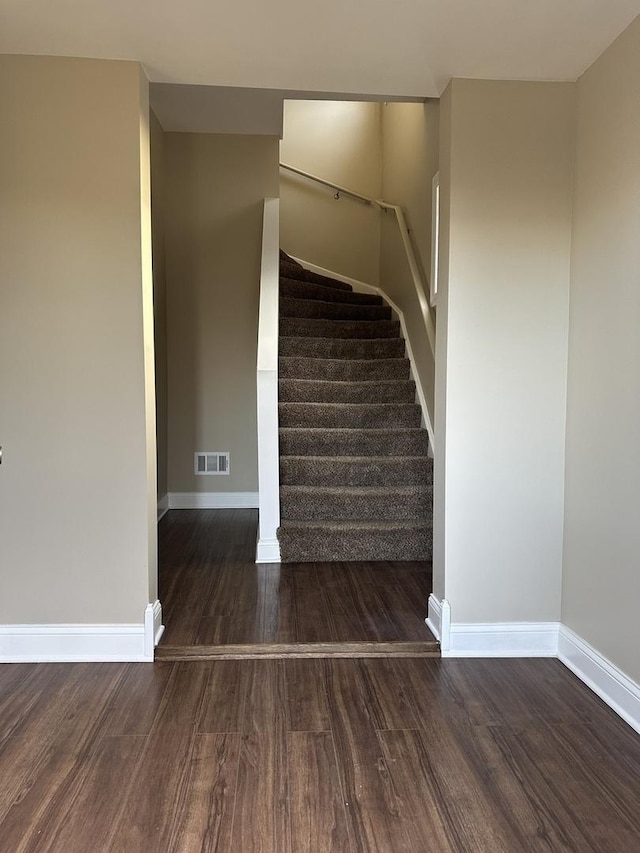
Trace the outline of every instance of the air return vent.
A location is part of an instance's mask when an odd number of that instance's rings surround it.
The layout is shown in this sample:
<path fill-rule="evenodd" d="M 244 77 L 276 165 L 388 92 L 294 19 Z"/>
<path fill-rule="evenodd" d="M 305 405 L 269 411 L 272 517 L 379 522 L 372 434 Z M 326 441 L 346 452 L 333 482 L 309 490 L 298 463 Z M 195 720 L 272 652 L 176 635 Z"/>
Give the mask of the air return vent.
<path fill-rule="evenodd" d="M 229 452 L 196 452 L 194 455 L 194 473 L 197 475 L 228 475 L 230 470 L 230 456 Z"/>

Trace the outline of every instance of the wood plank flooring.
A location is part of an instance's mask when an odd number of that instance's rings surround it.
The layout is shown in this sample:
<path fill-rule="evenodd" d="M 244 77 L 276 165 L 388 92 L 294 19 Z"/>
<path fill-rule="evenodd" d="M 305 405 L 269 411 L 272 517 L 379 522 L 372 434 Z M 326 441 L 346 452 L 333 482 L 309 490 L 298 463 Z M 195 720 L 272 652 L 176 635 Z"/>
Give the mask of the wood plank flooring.
<path fill-rule="evenodd" d="M 210 658 L 243 654 L 241 647 L 253 646 L 255 654 L 266 655 L 269 650 L 259 647 L 271 644 L 283 646 L 271 655 L 287 654 L 286 646 L 316 645 L 315 654 L 321 651 L 317 644 L 334 644 L 333 653 L 340 653 L 339 644 L 368 644 L 360 649 L 354 645 L 341 652 L 345 654 L 372 653 L 371 644 L 379 643 L 378 654 L 407 654 L 402 644 L 413 643 L 413 654 L 438 654 L 438 647 L 424 622 L 431 585 L 431 564 L 426 562 L 400 562 L 277 564 L 255 565 L 257 510 L 182 510 L 169 512 L 159 524 L 160 596 L 166 628 L 157 657 L 183 658 L 191 647 L 198 646 L 200 658 L 208 646 Z"/>
<path fill-rule="evenodd" d="M 5 853 L 103 853 L 203 853 L 484 853 L 532 851 L 590 853 L 640 853 L 640 738 L 556 660 L 389 659 L 259 660 L 141 664 L 49 664 L 0 666 L 0 852 Z"/>

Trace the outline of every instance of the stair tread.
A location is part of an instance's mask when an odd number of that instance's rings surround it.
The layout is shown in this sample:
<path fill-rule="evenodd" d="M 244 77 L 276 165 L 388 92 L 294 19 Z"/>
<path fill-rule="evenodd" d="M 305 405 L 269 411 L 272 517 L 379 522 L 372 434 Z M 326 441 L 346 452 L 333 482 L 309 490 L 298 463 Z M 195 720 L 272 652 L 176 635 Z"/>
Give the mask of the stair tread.
<path fill-rule="evenodd" d="M 401 403 L 395 402 L 380 402 L 372 403 L 350 402 L 311 401 L 310 401 L 286 401 L 278 403 L 280 406 L 295 407 L 303 406 L 308 407 L 333 407 L 337 408 L 352 407 L 367 407 L 371 409 L 383 408 L 388 409 L 394 408 L 398 409 L 410 407 L 411 408 L 419 408 L 419 404 L 412 402 L 405 402 Z"/>
<path fill-rule="evenodd" d="M 282 361 L 291 362 L 297 361 L 314 362 L 321 362 L 325 364 L 328 362 L 334 362 L 338 365 L 344 365 L 345 361 L 355 366 L 366 366 L 370 365 L 372 361 L 379 367 L 378 362 L 389 363 L 392 365 L 403 364 L 409 364 L 409 360 L 405 357 L 401 357 L 378 359 L 374 360 L 367 358 L 362 359 L 358 358 L 342 358 L 336 359 L 306 356 L 278 356 Z M 305 343 L 314 339 L 304 338 Z M 363 341 L 359 338 L 358 343 Z"/>
<path fill-rule="evenodd" d="M 328 286 L 313 282 L 280 275 L 280 294 L 295 298 L 320 299 L 324 301 L 349 304 L 370 305 L 383 305 L 383 298 L 376 294 L 361 293 Z"/>
<path fill-rule="evenodd" d="M 323 320 L 343 322 L 375 322 L 391 320 L 391 310 L 389 306 L 339 302 L 330 300 L 310 299 L 299 296 L 283 295 L 279 296 L 279 313 L 281 318 L 308 320 Z"/>
<path fill-rule="evenodd" d="M 399 321 L 391 320 L 350 320 L 288 317 L 281 317 L 279 323 L 281 337 L 312 337 L 362 340 L 391 339 L 398 339 L 400 331 Z"/>
<path fill-rule="evenodd" d="M 383 485 L 371 486 L 367 485 L 331 486 L 318 486 L 310 484 L 291 484 L 281 486 L 281 491 L 301 493 L 310 493 L 323 496 L 337 493 L 359 495 L 365 494 L 373 496 L 386 495 L 390 492 L 404 494 L 411 494 L 432 489 L 431 485 Z"/>
<path fill-rule="evenodd" d="M 336 455 L 310 455 L 294 454 L 283 457 L 284 459 L 294 461 L 303 460 L 307 462 L 342 462 L 350 464 L 356 463 L 361 463 L 369 465 L 373 463 L 390 463 L 428 460 L 432 463 L 433 459 L 425 454 L 382 456 L 358 456 Z"/>
<path fill-rule="evenodd" d="M 310 271 L 300 265 L 296 261 L 289 262 L 280 260 L 280 274 L 290 279 L 320 284 L 320 285 L 346 291 L 352 292 L 353 288 L 348 284 L 339 280 Z"/>
<path fill-rule="evenodd" d="M 279 357 L 326 359 L 334 361 L 346 360 L 373 361 L 405 358 L 405 343 L 403 339 L 398 337 L 386 338 L 328 338 L 320 336 L 308 335 L 298 336 L 294 334 L 280 337 L 279 346 Z"/>
<path fill-rule="evenodd" d="M 308 386 L 313 385 L 338 385 L 343 387 L 348 385 L 377 387 L 382 386 L 406 386 L 411 385 L 415 386 L 415 382 L 410 379 L 401 380 L 397 379 L 370 379 L 330 380 L 312 379 L 304 377 L 300 378 L 290 376 L 279 379 L 279 382 L 291 384 L 296 383 L 300 383 Z"/>
<path fill-rule="evenodd" d="M 337 427 L 331 430 L 332 434 L 342 433 L 350 435 L 365 434 L 368 436 L 405 434 L 422 435 L 425 429 L 418 427 L 396 426 L 398 427 L 367 428 L 363 427 Z M 293 432 L 302 432 L 308 435 L 313 434 L 326 435 L 327 429 L 323 427 L 280 427 L 279 431 L 284 432 L 289 434 Z"/>
<path fill-rule="evenodd" d="M 301 520 L 289 520 L 283 519 L 279 527 L 288 529 L 297 528 L 308 530 L 318 528 L 325 530 L 345 531 L 352 530 L 370 531 L 409 530 L 432 530 L 432 523 L 430 519 L 384 520 L 375 519 L 371 520 L 315 520 L 311 521 Z"/>

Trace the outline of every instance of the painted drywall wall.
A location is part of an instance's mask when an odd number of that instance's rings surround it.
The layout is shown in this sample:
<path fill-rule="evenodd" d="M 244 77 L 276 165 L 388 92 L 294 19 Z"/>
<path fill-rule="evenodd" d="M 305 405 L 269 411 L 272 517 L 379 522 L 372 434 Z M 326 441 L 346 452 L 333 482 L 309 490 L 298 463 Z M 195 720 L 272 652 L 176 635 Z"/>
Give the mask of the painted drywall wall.
<path fill-rule="evenodd" d="M 199 86 L 163 83 L 153 83 L 150 87 L 151 105 L 164 130 L 168 132 L 219 133 L 282 136 L 283 114 L 283 94 L 277 90 L 250 88 L 214 86 Z"/>
<path fill-rule="evenodd" d="M 410 233 L 410 238 L 421 268 L 427 302 L 429 298 L 427 283 L 431 265 L 431 193 L 432 179 L 439 167 L 439 132 L 438 123 L 439 105 L 436 101 L 427 103 L 385 104 L 382 108 L 382 196 L 385 200 L 402 208 Z M 414 359 L 432 421 L 434 409 L 435 360 L 426 333 L 419 296 L 416 292 L 395 216 L 389 212 L 380 215 L 380 286 L 403 311 L 412 345 Z"/>
<path fill-rule="evenodd" d="M 157 497 L 162 498 L 168 491 L 167 465 L 168 451 L 167 357 L 167 331 L 165 249 L 165 234 L 164 217 L 166 201 L 164 151 L 164 132 L 154 112 L 150 110 L 150 131 L 152 220 L 153 276 L 154 308 L 155 355 L 156 426 L 157 440 Z"/>
<path fill-rule="evenodd" d="M 578 81 L 576 156 L 571 282 L 567 424 L 564 571 L 562 621 L 635 680 L 640 682 L 640 624 L 637 611 L 640 600 L 640 529 L 637 516 L 640 505 L 640 339 L 637 326 L 640 315 L 640 159 L 640 19 L 635 22 Z"/>
<path fill-rule="evenodd" d="M 445 410 L 437 415 L 436 430 L 446 429 L 446 447 L 436 469 L 437 487 L 446 496 L 446 519 L 437 519 L 435 554 L 438 561 L 446 553 L 446 593 L 454 623 L 546 621 L 560 618 L 564 487 L 564 451 L 575 84 L 455 80 L 451 83 L 449 125 L 441 138 L 451 137 L 443 188 L 443 279 L 438 297 L 446 300 L 446 325 L 438 315 L 438 358 L 445 357 L 437 400 L 442 405 L 442 385 L 446 382 Z M 436 578 L 442 575 L 442 566 L 436 566 Z"/>
<path fill-rule="evenodd" d="M 0 623 L 140 623 L 155 583 L 155 427 L 148 380 L 153 381 L 153 342 L 143 338 L 151 310 L 148 188 L 144 158 L 147 83 L 137 63 L 2 55 L 0 64 L 0 230 L 3 236 L 0 266 L 1 309 L 0 316 L 0 440 L 5 449 L 0 475 Z"/>
<path fill-rule="evenodd" d="M 387 103 L 382 106 L 382 195 L 385 201 L 402 206 L 423 271 L 429 276 L 431 265 L 431 181 L 439 167 L 439 100 L 432 100 L 422 103 Z"/>
<path fill-rule="evenodd" d="M 167 133 L 165 137 L 165 169 L 166 191 L 165 234 L 168 319 L 168 477 L 170 492 L 257 492 L 256 379 L 257 327 L 263 198 L 278 195 L 278 138 L 264 136 Z M 230 451 L 231 461 L 230 476 L 194 476 L 195 451 Z"/>
<path fill-rule="evenodd" d="M 281 161 L 370 197 L 380 198 L 382 184 L 382 156 L 381 105 L 373 103 L 326 101 L 286 101 L 284 111 L 284 134 L 280 148 Z M 380 226 L 378 209 L 347 197 L 335 200 L 331 190 L 283 170 L 280 183 L 281 211 L 281 245 L 288 253 L 342 274 L 376 285 L 379 280 L 379 244 Z"/>

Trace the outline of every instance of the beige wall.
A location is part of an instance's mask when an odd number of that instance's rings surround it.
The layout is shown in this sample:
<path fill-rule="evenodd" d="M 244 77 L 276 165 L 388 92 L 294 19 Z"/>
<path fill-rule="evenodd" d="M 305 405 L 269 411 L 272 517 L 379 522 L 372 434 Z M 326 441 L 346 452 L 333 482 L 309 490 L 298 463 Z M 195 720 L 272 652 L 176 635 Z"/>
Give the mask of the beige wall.
<path fill-rule="evenodd" d="M 384 104 L 382 108 L 382 196 L 385 200 L 402 208 L 409 228 L 411 241 L 421 267 L 425 284 L 429 280 L 431 260 L 431 194 L 432 178 L 438 170 L 439 160 L 438 114 L 440 105 L 436 102 Z M 395 216 L 389 212 L 380 216 L 380 285 L 403 312 L 410 339 L 417 370 L 432 420 L 434 409 L 435 360 L 427 338 L 420 304 L 401 239 Z"/>
<path fill-rule="evenodd" d="M 153 341 L 144 341 L 143 330 L 151 296 L 146 275 L 147 258 L 144 144 L 147 84 L 137 63 L 52 58 L 0 56 L 0 230 L 4 242 L 0 256 L 0 441 L 5 447 L 0 476 L 0 623 L 141 623 L 155 580 L 155 532 L 149 525 L 149 488 L 155 493 L 155 471 L 146 464 L 155 454 L 148 408 L 149 353 L 153 356 Z"/>
<path fill-rule="evenodd" d="M 432 100 L 424 103 L 385 103 L 382 108 L 382 195 L 385 201 L 402 206 L 423 271 L 429 278 L 431 263 L 431 189 L 432 179 L 439 167 L 439 101 Z"/>
<path fill-rule="evenodd" d="M 443 385 L 446 381 L 446 400 L 436 422 L 438 432 L 446 428 L 446 448 L 436 470 L 436 492 L 446 496 L 446 519 L 436 520 L 436 560 L 446 557 L 446 596 L 451 604 L 452 622 L 556 621 L 560 616 L 563 523 L 565 411 L 574 106 L 574 85 L 564 84 L 455 80 L 451 83 L 449 124 L 450 155 L 443 187 L 449 222 L 443 220 L 443 270 L 449 269 L 438 298 L 446 299 L 447 323 L 438 315 L 439 358 L 444 354 L 438 400 L 443 405 Z M 442 579 L 442 565 L 435 565 L 435 576 Z"/>
<path fill-rule="evenodd" d="M 579 80 L 571 285 L 567 426 L 564 570 L 562 621 L 635 679 L 640 682 L 640 623 L 637 616 L 640 599 L 640 527 L 637 520 L 640 503 L 640 351 L 638 325 L 640 314 L 640 70 L 640 19 L 633 24 Z"/>
<path fill-rule="evenodd" d="M 379 198 L 381 193 L 382 159 L 381 104 L 372 103 L 321 101 L 286 101 L 284 113 L 284 135 L 280 148 L 281 161 L 370 197 Z M 379 213 L 377 209 L 345 197 L 336 202 L 332 191 L 290 173 L 282 172 L 280 184 L 281 210 L 281 246 L 289 253 L 326 268 L 375 285 L 379 279 Z"/>
<path fill-rule="evenodd" d="M 257 312 L 258 305 L 263 197 L 278 196 L 278 138 L 272 137 L 169 133 L 165 135 L 166 201 L 165 232 L 168 303 L 168 424 L 169 436 L 168 479 L 170 492 L 257 492 L 256 378 Z M 231 451 L 231 476 L 194 476 L 192 455 L 197 451 Z"/>
<path fill-rule="evenodd" d="M 168 453 L 167 366 L 167 332 L 165 252 L 165 233 L 164 219 L 166 203 L 164 149 L 164 132 L 152 110 L 150 116 L 151 144 L 152 235 L 153 255 L 154 326 L 155 332 L 155 376 L 157 432 L 157 495 L 159 499 L 168 493 L 167 463 Z"/>

